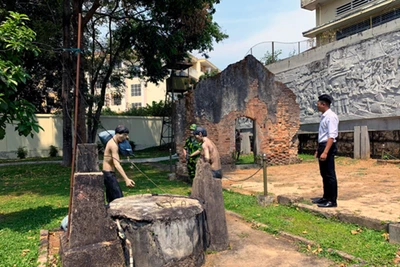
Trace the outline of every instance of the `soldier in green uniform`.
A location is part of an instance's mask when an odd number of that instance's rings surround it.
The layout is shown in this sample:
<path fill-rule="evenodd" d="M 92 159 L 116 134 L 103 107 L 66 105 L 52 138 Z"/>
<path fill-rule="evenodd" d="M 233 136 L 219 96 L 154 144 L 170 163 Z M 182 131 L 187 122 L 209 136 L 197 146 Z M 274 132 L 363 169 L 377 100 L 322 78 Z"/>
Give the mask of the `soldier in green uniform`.
<path fill-rule="evenodd" d="M 191 132 L 191 135 L 186 139 L 183 152 L 184 158 L 186 159 L 189 178 L 190 182 L 192 182 L 195 176 L 196 166 L 197 159 L 201 156 L 200 155 L 202 144 L 197 141 L 193 134 L 193 131 L 197 128 L 197 124 L 191 124 L 189 128 Z"/>

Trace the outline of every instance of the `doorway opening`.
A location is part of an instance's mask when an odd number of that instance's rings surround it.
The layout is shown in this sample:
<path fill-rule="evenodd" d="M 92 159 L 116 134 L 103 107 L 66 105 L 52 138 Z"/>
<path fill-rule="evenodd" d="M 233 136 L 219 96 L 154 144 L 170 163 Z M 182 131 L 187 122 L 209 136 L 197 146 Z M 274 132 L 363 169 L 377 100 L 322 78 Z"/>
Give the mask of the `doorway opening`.
<path fill-rule="evenodd" d="M 235 120 L 235 130 L 234 134 L 235 138 L 235 146 L 234 159 L 237 164 L 254 164 L 257 153 L 256 144 L 257 143 L 255 127 L 255 121 L 250 118 L 246 117 L 240 117 Z"/>

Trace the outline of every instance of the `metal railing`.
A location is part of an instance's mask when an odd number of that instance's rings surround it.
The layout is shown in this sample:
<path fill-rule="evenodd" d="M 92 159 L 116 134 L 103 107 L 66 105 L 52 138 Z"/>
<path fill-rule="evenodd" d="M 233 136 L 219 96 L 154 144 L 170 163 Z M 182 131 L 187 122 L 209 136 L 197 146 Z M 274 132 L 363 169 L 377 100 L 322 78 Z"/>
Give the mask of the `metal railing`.
<path fill-rule="evenodd" d="M 265 41 L 258 43 L 253 46 L 247 51 L 246 55 L 252 55 L 265 64 L 266 58 L 272 58 L 274 62 L 277 61 L 294 56 L 313 48 L 316 47 L 316 38 L 308 38 L 310 39 L 294 42 Z"/>

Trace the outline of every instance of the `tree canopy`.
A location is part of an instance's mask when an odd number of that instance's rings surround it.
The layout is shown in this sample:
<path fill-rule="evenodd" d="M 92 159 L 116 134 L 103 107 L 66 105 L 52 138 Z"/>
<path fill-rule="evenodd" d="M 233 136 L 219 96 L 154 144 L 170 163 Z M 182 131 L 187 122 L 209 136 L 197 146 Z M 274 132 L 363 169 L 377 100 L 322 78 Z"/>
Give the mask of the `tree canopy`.
<path fill-rule="evenodd" d="M 52 110 L 48 95 L 49 91 L 57 94 L 63 117 L 63 155 L 64 165 L 71 163 L 72 149 L 71 121 L 74 104 L 72 93 L 75 87 L 76 59 L 77 53 L 81 53 L 79 107 L 78 116 L 78 142 L 94 142 L 97 130 L 100 124 L 100 115 L 105 102 L 105 91 L 110 84 L 121 92 L 125 89 L 124 79 L 132 77 L 140 77 L 144 80 L 157 83 L 166 77 L 175 63 L 189 59 L 188 52 L 200 52 L 205 56 L 213 49 L 213 44 L 227 38 L 213 18 L 215 6 L 220 0 L 165 0 L 161 1 L 147 0 L 61 0 L 43 1 L 8 0 L 0 2 L 0 21 L 4 20 L 6 11 L 11 11 L 28 14 L 30 21 L 22 21 L 37 33 L 38 56 L 31 53 L 20 53 L 20 65 L 30 72 L 31 79 L 16 83 L 13 95 L 16 100 L 26 99 L 32 104 L 25 109 L 25 113 L 48 112 Z M 78 37 L 78 15 L 82 14 L 82 27 L 81 50 L 76 49 Z M 28 131 L 29 127 L 19 130 Z M 33 123 L 31 127 L 36 127 Z"/>
<path fill-rule="evenodd" d="M 198 51 L 207 57 L 207 52 L 212 50 L 214 42 L 220 42 L 228 36 L 221 32 L 218 24 L 213 21 L 214 7 L 220 1 L 212 0 L 194 0 L 132 1 L 127 0 L 112 2 L 99 6 L 93 14 L 93 18 L 82 21 L 87 21 L 87 31 L 85 36 L 87 45 L 86 50 L 92 54 L 86 57 L 87 61 L 87 68 L 90 78 L 88 100 L 89 107 L 88 116 L 88 142 L 93 142 L 96 134 L 102 107 L 104 106 L 105 92 L 108 84 L 112 84 L 114 88 L 124 88 L 124 79 L 136 76 L 140 77 L 147 81 L 156 83 L 164 79 L 177 62 L 189 59 L 188 51 Z M 101 84 L 101 92 L 96 97 L 96 88 L 97 84 Z M 95 4 L 90 8 L 84 5 L 86 9 L 91 10 Z M 122 61 L 124 68 L 118 67 Z"/>
<path fill-rule="evenodd" d="M 5 133 L 6 123 L 12 123 L 16 124 L 16 130 L 21 135 L 27 136 L 29 135 L 33 136 L 33 131 L 38 132 L 41 128 L 38 124 L 35 114 L 35 106 L 25 99 L 18 96 L 17 86 L 22 83 L 25 83 L 30 76 L 26 72 L 21 65 L 23 56 L 31 53 L 37 56 L 39 49 L 32 43 L 36 35 L 25 23 L 28 19 L 27 15 L 11 12 L 6 20 L 1 23 L 0 28 L 0 139 L 5 138 Z"/>

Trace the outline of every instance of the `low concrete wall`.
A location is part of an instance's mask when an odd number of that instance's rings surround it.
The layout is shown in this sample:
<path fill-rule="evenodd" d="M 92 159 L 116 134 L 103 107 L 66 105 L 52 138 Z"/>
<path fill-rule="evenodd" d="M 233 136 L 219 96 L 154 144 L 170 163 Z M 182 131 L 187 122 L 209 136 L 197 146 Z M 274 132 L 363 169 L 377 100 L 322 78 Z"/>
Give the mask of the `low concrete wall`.
<path fill-rule="evenodd" d="M 400 158 L 400 130 L 392 131 L 373 131 L 369 130 L 370 149 L 370 153 L 372 158 L 382 158 L 382 156 L 389 155 L 388 157 Z M 338 155 L 345 156 L 353 157 L 354 147 L 354 132 L 340 132 L 338 138 Z M 318 133 L 309 133 L 307 134 L 299 134 L 299 153 L 312 154 L 316 151 L 317 147 Z"/>
<path fill-rule="evenodd" d="M 27 149 L 28 153 L 28 157 L 47 157 L 51 145 L 56 146 L 59 151 L 59 155 L 62 155 L 63 137 L 63 128 L 62 130 L 63 120 L 62 116 L 47 114 L 38 114 L 37 118 L 40 125 L 45 130 L 34 134 L 33 138 L 29 137 L 19 136 L 15 130 L 13 125 L 7 125 L 6 132 L 6 137 L 2 140 L 0 140 L 0 158 L 16 158 L 16 152 L 20 146 Z M 136 150 L 138 150 L 159 145 L 160 138 L 162 127 L 162 117 L 140 117 L 118 116 L 102 116 L 101 121 L 102 127 L 97 131 L 100 132 L 106 129 L 109 130 L 114 130 L 118 124 L 124 124 L 130 131 L 130 140 L 134 141 L 136 145 Z"/>

